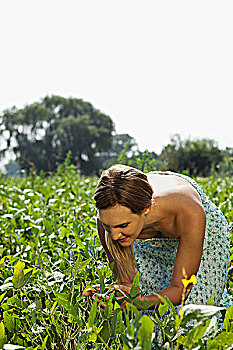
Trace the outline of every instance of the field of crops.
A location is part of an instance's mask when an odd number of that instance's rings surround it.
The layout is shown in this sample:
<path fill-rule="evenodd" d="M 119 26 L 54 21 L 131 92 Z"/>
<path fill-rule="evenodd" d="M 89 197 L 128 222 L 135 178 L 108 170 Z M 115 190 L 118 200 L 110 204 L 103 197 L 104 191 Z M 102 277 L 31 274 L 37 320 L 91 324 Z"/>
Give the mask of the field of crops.
<path fill-rule="evenodd" d="M 233 342 L 233 308 L 227 310 L 222 330 L 215 315 L 219 309 L 208 304 L 201 312 L 194 307 L 185 309 L 182 318 L 167 300 L 157 313 L 150 316 L 142 315 L 135 305 L 136 295 L 132 287 L 127 308 L 123 310 L 111 297 L 105 311 L 100 310 L 97 302 L 83 296 L 84 289 L 88 286 L 99 285 L 102 291 L 113 286 L 112 273 L 98 239 L 95 222 L 95 208 L 92 196 L 98 179 L 81 177 L 73 166 L 65 164 L 58 168 L 57 173 L 49 177 L 32 175 L 26 178 L 17 178 L 11 179 L 0 175 L 0 349 L 25 349 L 29 350 L 58 349 L 66 350 L 83 349 L 151 349 L 151 337 L 154 345 L 159 338 L 160 346 L 153 345 L 153 349 L 178 349 L 181 343 L 188 349 L 230 349 Z M 233 180 L 227 177 L 223 178 L 212 177 L 197 180 L 211 199 L 221 208 L 232 228 L 233 216 Z M 228 291 L 233 296 L 233 275 L 230 258 L 229 266 Z M 155 322 L 157 331 L 153 332 Z M 135 281 L 134 289 L 139 282 Z M 156 337 L 156 332 L 161 335 Z"/>

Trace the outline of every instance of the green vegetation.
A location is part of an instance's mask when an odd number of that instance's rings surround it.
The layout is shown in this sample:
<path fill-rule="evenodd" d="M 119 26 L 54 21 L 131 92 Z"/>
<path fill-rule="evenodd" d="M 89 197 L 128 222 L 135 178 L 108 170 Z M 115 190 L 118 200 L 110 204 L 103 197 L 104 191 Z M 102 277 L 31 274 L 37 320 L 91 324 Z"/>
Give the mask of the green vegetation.
<path fill-rule="evenodd" d="M 3 112 L 0 116 L 1 125 L 0 130 L 1 140 L 5 142 L 5 148 L 1 150 L 2 156 L 11 150 L 14 154 L 19 165 L 28 172 L 33 163 L 38 172 L 41 170 L 47 172 L 56 170 L 58 164 L 62 163 L 66 157 L 68 150 L 72 151 L 72 163 L 77 165 L 83 172 L 90 174 L 98 168 L 98 159 L 97 154 L 108 150 L 112 144 L 112 134 L 114 130 L 114 124 L 110 117 L 95 109 L 91 104 L 80 99 L 72 98 L 65 98 L 58 96 L 47 96 L 39 102 L 32 103 L 21 109 L 14 107 Z"/>
<path fill-rule="evenodd" d="M 8 343 L 12 345 L 11 349 L 46 350 L 55 349 L 69 350 L 80 349 L 151 349 L 153 343 L 159 342 L 159 349 L 178 349 L 181 343 L 188 349 L 229 349 L 233 341 L 233 306 L 226 312 L 222 331 L 215 316 L 218 311 L 224 316 L 222 309 L 210 305 L 202 306 L 185 306 L 179 315 L 168 299 L 164 300 L 165 304 L 160 306 L 158 313 L 142 316 L 137 307 L 144 308 L 137 301 L 138 275 L 134 282 L 130 294 L 124 296 L 129 302 L 126 309 L 121 310 L 112 293 L 114 282 L 113 277 L 97 235 L 95 220 L 95 207 L 92 199 L 97 179 L 82 177 L 68 159 L 59 166 L 56 173 L 47 177 L 33 174 L 24 178 L 6 178 L 3 174 L 0 179 L 0 348 L 8 349 Z M 221 207 L 229 222 L 233 222 L 232 196 L 233 190 L 233 182 L 230 177 L 218 178 L 214 176 L 198 180 L 212 200 Z M 92 298 L 82 296 L 86 287 L 99 285 L 100 291 L 110 293 L 110 298 L 104 312 Z M 145 152 L 144 157 L 133 160 L 146 170 L 152 166 Z M 230 257 L 228 286 L 229 292 L 233 296 L 233 275 Z"/>
<path fill-rule="evenodd" d="M 58 96 L 46 96 L 38 102 L 33 103 L 20 109 L 13 107 L 0 113 L 0 160 L 12 158 L 5 167 L 9 176 L 13 176 L 19 167 L 28 173 L 32 166 L 38 174 L 42 169 L 45 173 L 55 172 L 58 165 L 64 162 L 68 151 L 72 152 L 71 162 L 78 167 L 83 175 L 89 176 L 99 174 L 100 170 L 108 167 L 109 163 L 116 163 L 119 154 L 123 151 L 127 159 L 131 159 L 133 154 L 144 159 L 148 152 L 140 152 L 136 140 L 128 134 L 116 134 L 114 124 L 111 118 L 93 107 L 92 104 L 76 98 L 66 98 Z M 193 176 L 209 176 L 214 171 L 225 174 L 230 171 L 233 175 L 233 149 L 220 150 L 215 141 L 210 139 L 182 140 L 178 134 L 171 136 L 169 144 L 163 147 L 160 156 L 150 151 L 150 158 L 155 159 L 158 170 L 186 171 Z"/>
<path fill-rule="evenodd" d="M 209 176 L 213 169 L 217 170 L 217 168 L 224 158 L 225 153 L 218 148 L 217 143 L 213 140 L 208 139 L 190 140 L 191 139 L 181 140 L 180 135 L 174 135 L 171 139 L 169 144 L 163 148 L 161 154 L 161 158 L 164 162 L 165 168 L 170 169 L 176 171 L 188 170 L 190 175 L 194 175 Z"/>

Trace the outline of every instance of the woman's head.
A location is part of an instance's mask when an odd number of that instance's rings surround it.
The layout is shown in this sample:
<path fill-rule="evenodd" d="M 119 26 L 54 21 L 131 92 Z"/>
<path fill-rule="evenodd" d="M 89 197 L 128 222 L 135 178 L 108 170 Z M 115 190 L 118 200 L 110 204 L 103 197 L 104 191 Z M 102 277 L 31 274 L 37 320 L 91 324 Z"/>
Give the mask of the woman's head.
<path fill-rule="evenodd" d="M 124 206 L 128 208 L 135 214 L 141 214 L 145 208 L 148 208 L 151 204 L 153 192 L 152 188 L 149 183 L 146 175 L 142 172 L 134 168 L 128 166 L 122 165 L 116 165 L 111 167 L 107 170 L 103 172 L 100 179 L 96 189 L 94 197 L 96 204 L 97 210 L 106 209 L 113 207 L 117 204 Z"/>
<path fill-rule="evenodd" d="M 146 209 L 151 207 L 153 191 L 144 173 L 131 167 L 122 165 L 116 165 L 103 172 L 96 189 L 94 197 L 99 213 L 105 213 L 104 220 L 112 222 L 116 219 L 120 223 L 126 225 L 125 220 L 130 222 L 128 232 L 127 228 L 120 228 L 120 233 L 119 238 L 123 238 L 124 236 L 128 236 L 127 241 L 123 243 L 113 239 L 113 228 L 107 228 L 105 221 L 105 238 L 108 249 L 118 267 L 121 277 L 131 281 L 134 277 L 137 266 L 134 255 L 133 242 L 142 227 L 142 214 Z M 112 216 L 109 220 L 109 215 Z M 118 227 L 123 225 L 117 225 Z M 133 227 L 133 233 L 131 231 Z"/>

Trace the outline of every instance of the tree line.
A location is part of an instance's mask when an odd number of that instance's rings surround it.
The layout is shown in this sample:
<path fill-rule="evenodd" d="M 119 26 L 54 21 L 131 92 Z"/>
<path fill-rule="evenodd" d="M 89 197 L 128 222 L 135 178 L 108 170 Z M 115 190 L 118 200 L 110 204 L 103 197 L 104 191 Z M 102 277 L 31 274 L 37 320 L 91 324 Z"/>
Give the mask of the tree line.
<path fill-rule="evenodd" d="M 76 98 L 66 98 L 59 96 L 46 96 L 38 102 L 33 103 L 20 109 L 13 107 L 4 111 L 0 115 L 0 156 L 2 160 L 12 154 L 16 160 L 5 165 L 9 173 L 11 173 L 13 164 L 18 164 L 19 168 L 24 169 L 28 174 L 32 167 L 38 172 L 42 171 L 46 173 L 53 172 L 57 169 L 57 166 L 65 161 L 68 152 L 70 151 L 71 163 L 76 165 L 83 175 L 98 175 L 101 169 L 105 168 L 111 163 L 117 163 L 119 155 L 123 155 L 129 159 L 134 157 L 143 158 L 146 153 L 139 150 L 136 140 L 128 134 L 116 134 L 115 127 L 111 117 L 101 112 L 90 103 Z M 233 149 L 220 150 L 216 142 L 210 139 L 183 140 L 177 133 L 171 139 L 169 144 L 164 147 L 159 155 L 154 152 L 148 154 L 154 162 L 156 168 L 162 170 L 182 171 L 186 170 L 190 175 L 208 176 L 213 171 L 226 168 L 229 170 L 229 164 L 232 164 Z"/>

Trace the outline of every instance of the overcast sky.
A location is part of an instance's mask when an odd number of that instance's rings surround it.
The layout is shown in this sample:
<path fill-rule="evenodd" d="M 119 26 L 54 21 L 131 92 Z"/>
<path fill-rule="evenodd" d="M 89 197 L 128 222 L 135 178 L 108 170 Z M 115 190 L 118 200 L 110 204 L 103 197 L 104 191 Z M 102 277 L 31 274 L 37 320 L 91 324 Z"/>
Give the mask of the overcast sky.
<path fill-rule="evenodd" d="M 184 138 L 214 138 L 221 148 L 233 146 L 233 1 L 179 0 L 116 0 L 0 0 L 0 112 L 15 105 L 20 108 L 47 95 L 57 94 L 66 97 L 76 97 L 92 103 L 94 107 L 109 115 L 114 121 L 117 133 L 128 133 L 135 138 L 141 150 L 147 149 L 159 152 L 169 141 L 171 135 L 178 133 Z"/>

